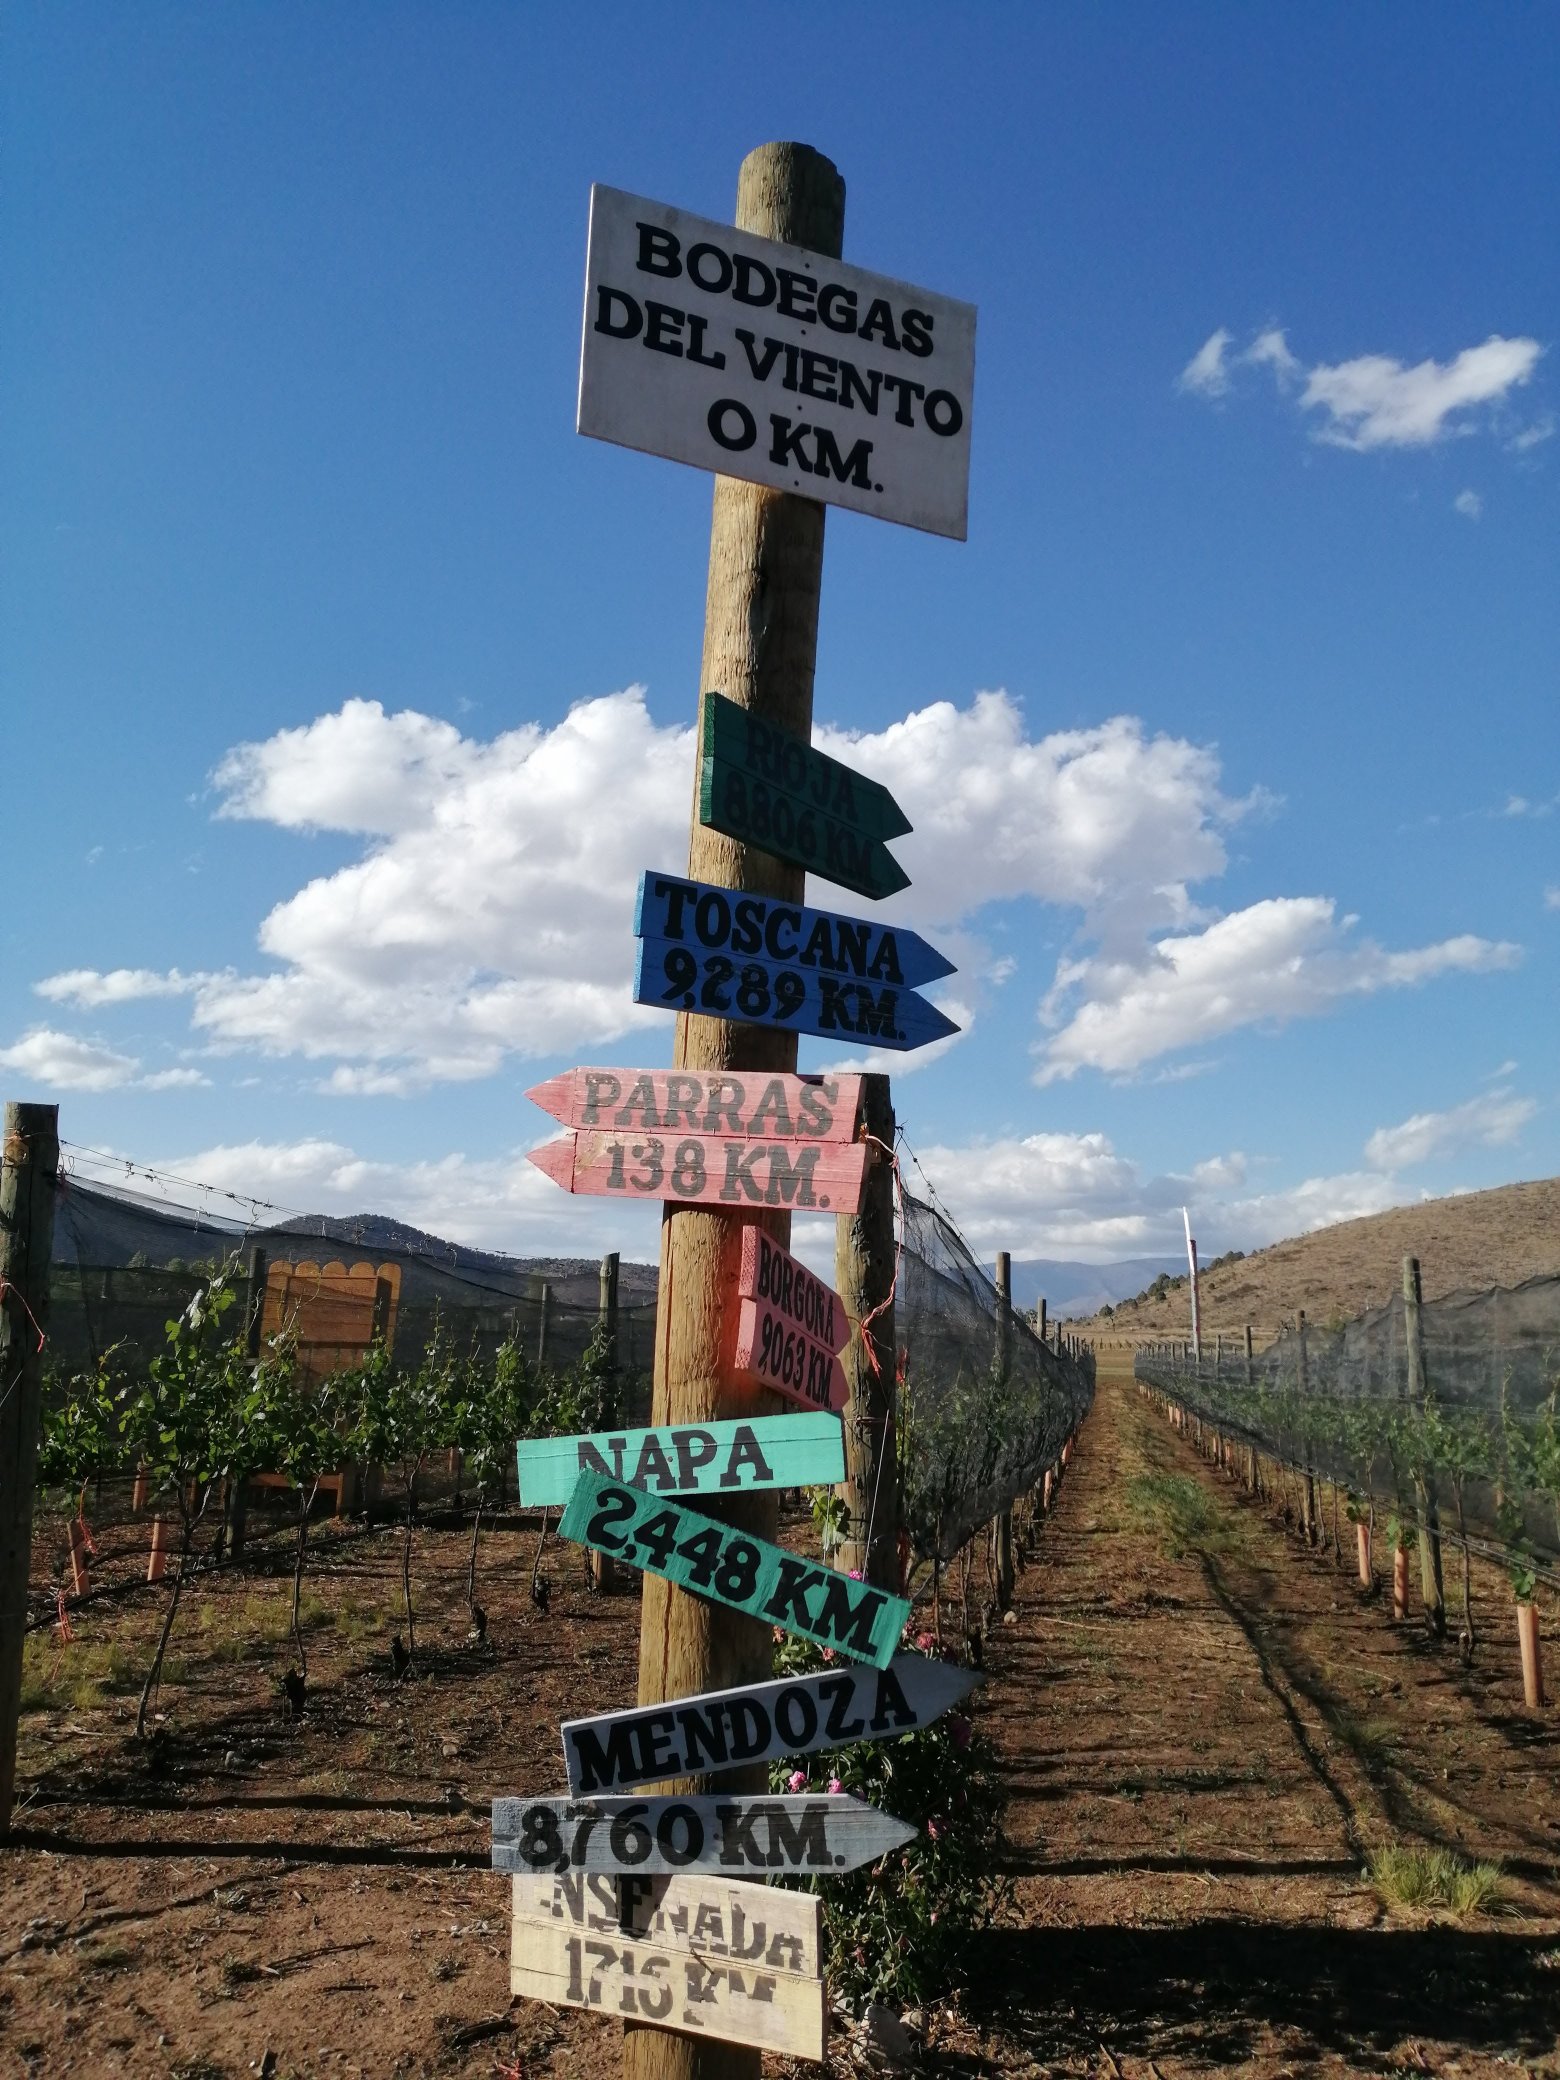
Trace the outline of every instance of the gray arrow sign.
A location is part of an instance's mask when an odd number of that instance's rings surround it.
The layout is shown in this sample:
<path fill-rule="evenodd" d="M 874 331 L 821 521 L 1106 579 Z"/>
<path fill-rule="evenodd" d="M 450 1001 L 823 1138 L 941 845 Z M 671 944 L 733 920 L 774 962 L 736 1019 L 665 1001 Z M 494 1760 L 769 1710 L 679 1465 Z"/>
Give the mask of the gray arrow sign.
<path fill-rule="evenodd" d="M 563 1723 L 561 1729 L 567 1782 L 576 1795 L 608 1792 L 679 1775 L 829 1749 L 864 1739 L 890 1738 L 933 1721 L 967 1694 L 979 1678 L 975 1671 L 915 1655 L 897 1654 L 886 1669 L 855 1665 Z"/>
<path fill-rule="evenodd" d="M 753 1871 L 838 1872 L 873 1862 L 915 1836 L 916 1828 L 848 1794 L 812 1794 L 761 1797 L 589 1798 L 495 1799 L 492 1808 L 492 1864 L 495 1870 L 664 1874 L 687 1870 L 713 1870 L 743 1876 Z"/>

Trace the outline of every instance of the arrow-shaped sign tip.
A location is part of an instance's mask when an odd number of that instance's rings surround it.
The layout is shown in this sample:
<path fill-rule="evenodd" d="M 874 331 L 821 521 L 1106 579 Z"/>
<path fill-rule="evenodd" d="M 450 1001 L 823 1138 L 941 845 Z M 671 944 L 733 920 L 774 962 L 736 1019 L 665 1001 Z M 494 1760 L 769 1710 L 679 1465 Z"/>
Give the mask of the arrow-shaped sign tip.
<path fill-rule="evenodd" d="M 527 1159 L 566 1190 L 572 1191 L 576 1142 L 571 1133 L 527 1152 Z"/>

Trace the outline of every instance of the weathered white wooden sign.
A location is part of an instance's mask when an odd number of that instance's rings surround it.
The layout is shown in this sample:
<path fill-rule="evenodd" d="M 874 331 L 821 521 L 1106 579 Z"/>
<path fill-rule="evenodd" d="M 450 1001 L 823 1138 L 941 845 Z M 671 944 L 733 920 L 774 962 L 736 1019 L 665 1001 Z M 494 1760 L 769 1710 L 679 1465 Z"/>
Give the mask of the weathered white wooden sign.
<path fill-rule="evenodd" d="M 570 1870 L 656 1874 L 703 1868 L 743 1877 L 774 1871 L 833 1874 L 875 1861 L 915 1836 L 915 1827 L 844 1793 L 717 1797 L 495 1798 L 492 1807 L 492 1866 L 499 1870 L 561 1873 Z"/>
<path fill-rule="evenodd" d="M 563 1723 L 561 1730 L 567 1783 L 576 1796 L 621 1789 L 669 1777 L 830 1749 L 864 1739 L 887 1739 L 934 1721 L 969 1692 L 980 1678 L 975 1671 L 917 1655 L 900 1654 L 884 1669 L 854 1666 L 698 1695 Z"/>
<path fill-rule="evenodd" d="M 581 433 L 962 540 L 966 538 L 975 323 L 974 306 L 598 184 L 592 188 L 577 426 Z"/>
<path fill-rule="evenodd" d="M 827 2024 L 819 1932 L 820 1904 L 816 1896 L 708 1878 L 613 1878 L 579 1873 L 558 1877 L 514 1876 L 511 1963 L 511 1994 L 638 2019 L 822 2062 Z"/>

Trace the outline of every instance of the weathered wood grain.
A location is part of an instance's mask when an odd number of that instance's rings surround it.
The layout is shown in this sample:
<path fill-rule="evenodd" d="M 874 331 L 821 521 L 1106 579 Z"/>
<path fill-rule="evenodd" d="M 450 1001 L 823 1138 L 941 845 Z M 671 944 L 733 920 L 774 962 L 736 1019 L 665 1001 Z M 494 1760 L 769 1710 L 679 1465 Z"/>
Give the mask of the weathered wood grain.
<path fill-rule="evenodd" d="M 791 1144 L 689 1135 L 667 1136 L 578 1131 L 528 1152 L 528 1159 L 570 1192 L 707 1206 L 739 1215 L 759 1209 L 853 1212 L 860 1208 L 871 1151 L 864 1145 Z"/>
<path fill-rule="evenodd" d="M 851 1339 L 851 1326 L 841 1296 L 761 1230 L 751 1227 L 744 1232 L 737 1287 L 738 1298 L 769 1301 L 797 1326 L 836 1352 L 843 1350 Z"/>
<path fill-rule="evenodd" d="M 527 1507 L 566 1505 L 581 1470 L 590 1469 L 654 1494 L 721 1494 L 759 1489 L 831 1484 L 843 1477 L 843 1441 L 838 1421 L 826 1414 L 795 1414 L 687 1425 L 520 1440 L 517 1447 L 520 1502 Z"/>
<path fill-rule="evenodd" d="M 732 1357 L 733 1376 L 749 1384 L 773 1389 L 805 1408 L 839 1412 L 845 1407 L 849 1393 L 846 1375 L 833 1349 L 809 1336 L 768 1300 L 745 1299 L 737 1311 Z"/>
<path fill-rule="evenodd" d="M 582 1067 L 567 1071 L 527 1091 L 527 1097 L 570 1129 L 646 1134 L 728 1136 L 737 1138 L 848 1144 L 855 1140 L 861 1076 L 719 1075 L 700 1072 Z"/>
<path fill-rule="evenodd" d="M 822 2062 L 827 2022 L 824 1983 L 819 1975 L 778 1969 L 756 1958 L 736 1960 L 728 1947 L 676 1945 L 624 1932 L 607 1910 L 576 1914 L 553 1901 L 533 1910 L 521 1889 L 537 1882 L 516 1874 L 510 1979 L 512 1995 L 601 2011 Z M 571 1881 L 547 1880 L 559 1892 Z M 750 1942 L 753 1934 L 744 1915 L 743 1932 Z M 765 1902 L 777 1896 L 765 1888 Z"/>
<path fill-rule="evenodd" d="M 845 1665 L 819 1673 L 739 1686 L 563 1723 L 561 1731 L 566 1780 L 576 1796 L 613 1791 L 707 1770 L 767 1763 L 779 1757 L 824 1751 L 864 1739 L 887 1739 L 929 1724 L 964 1698 L 981 1678 L 976 1671 L 913 1654 L 898 1654 L 885 1669 Z"/>
<path fill-rule="evenodd" d="M 593 1547 L 713 1601 L 764 1620 L 851 1658 L 884 1667 L 892 1658 L 912 1606 L 907 1601 L 732 1528 L 679 1503 L 582 1470 L 559 1525 L 560 1535 Z"/>
<path fill-rule="evenodd" d="M 492 1861 L 494 1869 L 559 1873 L 566 1871 L 654 1874 L 707 1870 L 743 1877 L 776 1872 L 831 1874 L 873 1862 L 915 1836 L 915 1827 L 842 1792 L 745 1797 L 696 1796 L 642 1799 L 632 1797 L 495 1799 L 492 1805 Z"/>

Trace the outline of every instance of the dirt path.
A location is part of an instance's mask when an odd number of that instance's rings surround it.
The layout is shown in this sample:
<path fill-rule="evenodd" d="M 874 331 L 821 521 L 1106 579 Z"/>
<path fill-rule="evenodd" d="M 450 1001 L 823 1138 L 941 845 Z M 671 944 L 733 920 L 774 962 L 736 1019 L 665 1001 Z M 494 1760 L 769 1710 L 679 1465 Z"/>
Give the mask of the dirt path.
<path fill-rule="evenodd" d="M 1523 1715 L 1509 1636 L 1494 1622 L 1473 1675 L 1385 1615 L 1189 1449 L 1128 1385 L 1107 1379 L 1019 1590 L 1015 1624 L 994 1629 L 977 1713 L 1010 1767 L 1014 1921 L 981 1943 L 979 1981 L 937 2032 L 926 2066 L 938 2075 L 1058 2073 L 1154 2080 L 1224 2069 L 1260 2076 L 1407 2071 L 1560 2075 L 1560 1715 Z M 508 1999 L 506 1884 L 486 1869 L 488 1799 L 558 1781 L 558 1720 L 621 1703 L 634 1665 L 638 1598 L 588 1595 L 578 1554 L 550 1548 L 548 1611 L 528 1596 L 535 1532 L 501 1528 L 482 1541 L 487 1643 L 467 1639 L 464 1529 L 429 1524 L 416 1535 L 420 1657 L 414 1677 L 396 1682 L 385 1650 L 400 1624 L 398 1536 L 322 1530 L 310 1580 L 310 1702 L 302 1722 L 289 1719 L 276 1685 L 287 1662 L 285 1565 L 203 1576 L 180 1618 L 163 1741 L 151 1753 L 129 1740 L 136 1684 L 160 1609 L 144 1594 L 82 1606 L 74 1645 L 33 1650 L 36 1697 L 23 1729 L 24 1845 L 0 1852 L 0 2075 L 242 2080 L 275 2053 L 274 2074 L 614 2080 L 621 2064 L 615 2023 Z M 1439 1928 L 1385 1909 L 1361 1870 L 1367 1849 L 1399 1839 L 1502 1860 L 1508 1893 L 1499 1917 Z"/>
<path fill-rule="evenodd" d="M 1554 1720 L 1525 1717 L 1503 1632 L 1471 1675 L 1408 1628 L 1394 1628 L 1328 1556 L 1311 1555 L 1157 1417 L 1126 1380 L 1107 1377 L 1038 1552 L 1019 1582 L 1018 1622 L 994 1635 L 989 1724 L 1009 1761 L 1014 1795 L 1009 1817 L 1021 1928 L 995 1942 L 982 1998 L 989 2029 L 969 2070 L 1095 2071 L 1170 2075 L 1232 2065 L 1253 2073 L 1420 2070 L 1560 2072 L 1560 1748 Z M 1385 1908 L 1363 1870 L 1367 1851 L 1397 1841 L 1451 1848 L 1468 1859 L 1499 1859 L 1507 1875 L 1501 1917 L 1441 1928 Z"/>

